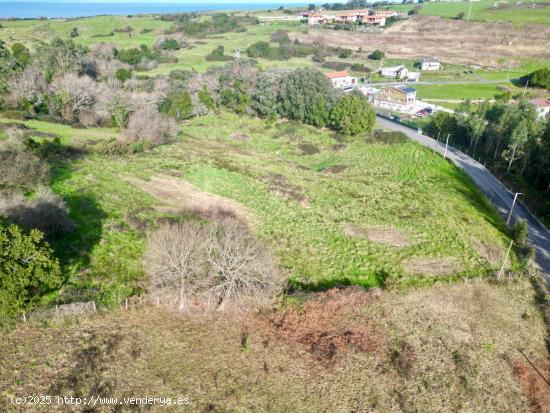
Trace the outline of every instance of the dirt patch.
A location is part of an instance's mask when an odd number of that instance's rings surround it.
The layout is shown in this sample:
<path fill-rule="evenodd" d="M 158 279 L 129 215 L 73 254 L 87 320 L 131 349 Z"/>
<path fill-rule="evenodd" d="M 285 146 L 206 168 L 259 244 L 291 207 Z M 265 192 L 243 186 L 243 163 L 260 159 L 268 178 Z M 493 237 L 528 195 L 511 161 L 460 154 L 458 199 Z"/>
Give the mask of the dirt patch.
<path fill-rule="evenodd" d="M 348 166 L 344 165 L 334 165 L 324 169 L 323 172 L 331 174 L 338 174 L 338 173 L 342 172 L 348 168 Z"/>
<path fill-rule="evenodd" d="M 398 247 L 404 247 L 409 245 L 412 243 L 405 234 L 396 228 L 386 227 L 374 227 L 366 228 L 359 226 L 350 224 L 345 227 L 344 230 L 345 235 L 352 237 L 365 238 L 372 242 Z"/>
<path fill-rule="evenodd" d="M 248 208 L 233 200 L 220 196 L 204 192 L 195 186 L 181 179 L 164 174 L 159 174 L 154 176 L 148 181 L 144 181 L 136 178 L 126 177 L 125 180 L 140 188 L 142 190 L 165 202 L 169 207 L 164 207 L 156 208 L 164 212 L 193 213 L 206 217 L 213 215 L 211 214 L 237 217 L 249 224 L 254 224 L 256 220 L 253 214 Z"/>
<path fill-rule="evenodd" d="M 530 406 L 535 413 L 550 413 L 550 360 L 538 360 L 533 363 L 537 370 L 524 359 L 514 361 L 513 366 L 514 377 L 521 387 L 525 396 L 529 401 Z"/>
<path fill-rule="evenodd" d="M 545 25 L 525 25 L 519 28 L 509 23 L 496 22 L 488 23 L 447 19 L 434 16 L 416 16 L 385 29 L 383 33 L 365 33 L 314 29 L 310 28 L 308 34 L 297 32 L 288 34 L 292 40 L 297 39 L 305 43 L 336 47 L 351 48 L 357 50 L 361 47 L 365 51 L 380 49 L 385 51 L 388 57 L 403 59 L 416 59 L 425 56 L 435 56 L 447 63 L 481 65 L 491 67 L 507 67 L 510 57 L 520 63 L 520 58 L 550 59 L 550 50 L 547 46 L 547 40 L 550 36 L 550 27 Z"/>
<path fill-rule="evenodd" d="M 280 174 L 271 174 L 261 178 L 261 181 L 267 184 L 270 192 L 280 197 L 292 200 L 301 204 L 302 206 L 306 207 L 310 204 L 307 198 L 301 191 L 301 188 L 292 184 L 288 181 L 286 177 Z"/>
<path fill-rule="evenodd" d="M 298 147 L 303 155 L 311 155 L 319 153 L 320 151 L 318 147 L 312 144 L 306 143 L 298 145 Z"/>
<path fill-rule="evenodd" d="M 404 264 L 406 271 L 413 274 L 430 276 L 431 275 L 437 276 L 440 275 L 448 275 L 456 273 L 462 269 L 459 260 L 454 257 L 445 257 L 443 258 L 419 258 L 410 260 Z"/>
<path fill-rule="evenodd" d="M 232 140 L 240 142 L 246 142 L 250 141 L 250 137 L 248 135 L 244 134 L 232 134 L 230 137 Z"/>
<path fill-rule="evenodd" d="M 378 298 L 382 293 L 378 290 L 368 291 L 355 287 L 343 289 L 333 289 L 318 295 L 313 299 L 306 301 L 300 309 L 291 308 L 281 313 L 275 313 L 268 318 L 269 324 L 276 329 L 278 335 L 288 341 L 303 345 L 317 360 L 332 360 L 340 353 L 351 351 L 364 352 L 375 352 L 380 349 L 384 341 L 382 333 L 372 324 L 365 320 L 357 322 L 367 304 Z"/>

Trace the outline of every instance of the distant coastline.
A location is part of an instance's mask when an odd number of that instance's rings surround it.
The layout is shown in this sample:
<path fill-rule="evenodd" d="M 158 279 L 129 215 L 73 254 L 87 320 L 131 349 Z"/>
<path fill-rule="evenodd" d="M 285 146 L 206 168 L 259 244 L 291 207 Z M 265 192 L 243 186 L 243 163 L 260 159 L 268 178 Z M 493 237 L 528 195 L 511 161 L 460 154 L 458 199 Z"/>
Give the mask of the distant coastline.
<path fill-rule="evenodd" d="M 262 10 L 275 9 L 281 6 L 290 7 L 305 6 L 309 3 L 282 2 L 264 3 L 252 2 L 248 3 L 242 2 L 226 2 L 214 3 L 210 2 L 196 3 L 154 3 L 136 2 L 114 3 L 86 3 L 64 2 L 0 2 L 0 19 L 18 18 L 25 19 L 52 18 L 65 18 L 88 17 L 100 15 L 122 15 L 155 14 L 183 12 L 195 12 L 219 10 Z"/>

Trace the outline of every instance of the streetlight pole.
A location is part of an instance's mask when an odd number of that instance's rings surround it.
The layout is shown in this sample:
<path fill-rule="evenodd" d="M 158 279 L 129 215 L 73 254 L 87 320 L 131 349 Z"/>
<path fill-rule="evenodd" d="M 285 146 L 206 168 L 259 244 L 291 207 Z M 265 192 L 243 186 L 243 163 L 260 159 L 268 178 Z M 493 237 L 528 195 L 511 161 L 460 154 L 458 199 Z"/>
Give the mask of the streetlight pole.
<path fill-rule="evenodd" d="M 449 138 L 451 135 L 452 134 L 448 134 L 446 140 L 445 150 L 444 155 L 444 159 L 448 158 L 447 157 L 448 148 Z"/>
<path fill-rule="evenodd" d="M 517 200 L 518 195 L 522 195 L 522 193 L 517 192 L 514 197 L 512 205 L 510 210 L 508 216 L 506 223 L 507 227 L 509 225 L 512 215 L 513 210 Z"/>
<path fill-rule="evenodd" d="M 505 257 L 501 268 L 497 276 L 497 279 L 501 279 L 500 278 L 504 272 L 504 268 L 508 259 L 509 254 L 513 244 L 513 239 L 510 243 L 510 244 Z"/>

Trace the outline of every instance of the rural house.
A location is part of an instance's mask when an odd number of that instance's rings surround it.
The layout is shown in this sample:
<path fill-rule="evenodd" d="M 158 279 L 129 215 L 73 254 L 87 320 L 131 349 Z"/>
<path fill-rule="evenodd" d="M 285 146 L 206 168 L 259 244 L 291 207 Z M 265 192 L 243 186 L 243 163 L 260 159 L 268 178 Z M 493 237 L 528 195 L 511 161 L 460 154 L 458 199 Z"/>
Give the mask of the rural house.
<path fill-rule="evenodd" d="M 301 14 L 301 16 L 304 20 L 308 19 L 307 20 L 308 25 L 316 25 L 323 24 L 327 21 L 326 20 L 325 16 L 319 13 L 315 12 L 305 12 Z"/>
<path fill-rule="evenodd" d="M 357 83 L 357 78 L 350 76 L 347 71 L 339 71 L 335 72 L 332 72 L 325 74 L 335 88 L 344 88 L 352 86 Z"/>
<path fill-rule="evenodd" d="M 383 89 L 381 97 L 385 100 L 392 102 L 396 102 L 404 105 L 409 104 L 415 102 L 416 98 L 416 89 L 412 88 L 403 85 Z"/>
<path fill-rule="evenodd" d="M 382 76 L 389 77 L 399 79 L 404 79 L 408 77 L 408 69 L 404 66 L 402 65 L 398 65 L 400 66 L 395 66 L 391 67 L 383 68 L 379 71 Z"/>
<path fill-rule="evenodd" d="M 549 112 L 550 114 L 550 100 L 543 98 L 537 98 L 535 99 L 531 99 L 529 102 L 535 106 L 538 117 L 541 118 L 545 117 Z"/>
<path fill-rule="evenodd" d="M 420 64 L 420 69 L 423 71 L 436 71 L 441 69 L 441 65 L 439 60 L 435 58 L 431 57 L 425 57 L 421 59 Z"/>

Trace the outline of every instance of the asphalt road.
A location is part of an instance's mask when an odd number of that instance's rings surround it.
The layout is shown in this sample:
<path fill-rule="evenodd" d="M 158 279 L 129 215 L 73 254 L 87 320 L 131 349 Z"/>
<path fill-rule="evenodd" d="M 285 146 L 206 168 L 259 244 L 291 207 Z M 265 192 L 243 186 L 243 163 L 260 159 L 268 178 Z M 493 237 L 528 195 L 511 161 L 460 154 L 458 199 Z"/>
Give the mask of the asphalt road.
<path fill-rule="evenodd" d="M 404 80 L 402 81 L 373 82 L 368 82 L 357 85 L 360 86 L 376 87 L 385 86 L 408 85 L 412 87 L 415 85 L 449 85 L 472 84 L 494 84 L 509 83 L 511 80 L 498 79 L 500 80 L 471 79 L 473 80 L 443 80 L 421 81 L 412 81 L 408 82 Z"/>
<path fill-rule="evenodd" d="M 504 218 L 508 216 L 513 200 L 514 194 L 508 189 L 481 164 L 455 148 L 449 147 L 447 155 L 448 159 L 465 171 L 494 204 Z M 528 242 L 536 249 L 536 264 L 550 287 L 550 231 L 520 203 L 516 203 L 513 213 L 513 218 L 519 218 L 525 220 L 528 226 Z M 408 137 L 441 154 L 445 153 L 445 144 L 415 132 L 409 128 L 378 116 L 377 123 L 384 128 L 405 133 Z"/>

